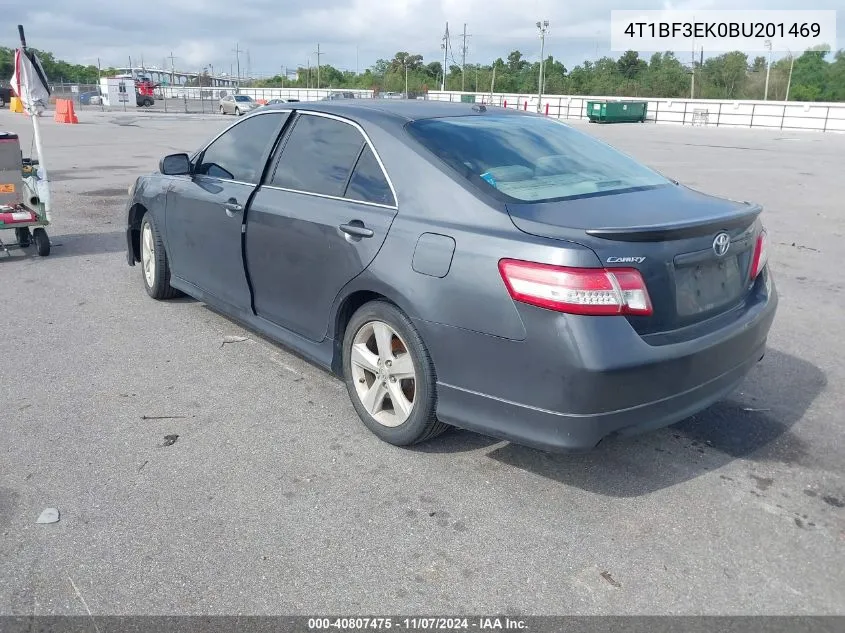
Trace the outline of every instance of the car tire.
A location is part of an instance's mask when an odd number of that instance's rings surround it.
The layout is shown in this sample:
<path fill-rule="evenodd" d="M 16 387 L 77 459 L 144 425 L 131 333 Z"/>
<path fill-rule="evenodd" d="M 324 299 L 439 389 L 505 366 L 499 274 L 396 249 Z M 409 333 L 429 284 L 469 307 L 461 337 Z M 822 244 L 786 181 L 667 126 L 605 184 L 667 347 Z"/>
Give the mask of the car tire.
<path fill-rule="evenodd" d="M 219 111 L 221 115 L 225 115 L 226 113 L 224 108 L 225 107 L 221 105 L 219 108 Z"/>
<path fill-rule="evenodd" d="M 182 294 L 170 285 L 170 277 L 169 262 L 161 235 L 157 228 L 152 214 L 146 213 L 141 220 L 140 243 L 142 276 L 145 288 L 149 296 L 157 300 L 164 300 L 174 298 Z"/>
<path fill-rule="evenodd" d="M 350 399 L 364 425 L 380 439 L 396 446 L 408 446 L 429 440 L 439 435 L 450 427 L 436 419 L 436 376 L 433 363 L 424 342 L 408 317 L 394 305 L 381 299 L 366 304 L 357 310 L 348 323 L 343 342 L 343 373 Z"/>
<path fill-rule="evenodd" d="M 239 108 L 236 107 L 234 112 L 235 116 L 241 116 L 241 112 Z"/>

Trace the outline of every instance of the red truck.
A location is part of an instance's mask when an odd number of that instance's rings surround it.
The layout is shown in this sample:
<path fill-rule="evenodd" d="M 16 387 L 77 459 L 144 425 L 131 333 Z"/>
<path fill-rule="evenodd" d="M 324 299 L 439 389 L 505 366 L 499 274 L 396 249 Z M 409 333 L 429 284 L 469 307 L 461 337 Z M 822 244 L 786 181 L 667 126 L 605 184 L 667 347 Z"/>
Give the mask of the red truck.
<path fill-rule="evenodd" d="M 137 105 L 149 107 L 155 104 L 155 98 L 154 90 L 156 86 L 147 77 L 141 77 L 135 80 Z"/>

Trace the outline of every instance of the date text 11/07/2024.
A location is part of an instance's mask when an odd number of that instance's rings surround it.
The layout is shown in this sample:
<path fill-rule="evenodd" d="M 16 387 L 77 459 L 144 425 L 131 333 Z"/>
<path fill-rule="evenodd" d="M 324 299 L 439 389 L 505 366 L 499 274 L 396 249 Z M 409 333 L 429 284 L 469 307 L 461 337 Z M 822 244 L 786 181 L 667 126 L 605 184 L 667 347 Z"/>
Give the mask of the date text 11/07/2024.
<path fill-rule="evenodd" d="M 698 39 L 717 38 L 774 38 L 778 37 L 811 38 L 820 37 L 822 29 L 820 23 L 791 23 L 755 22 L 751 23 L 731 22 L 629 22 L 624 31 L 625 35 L 635 38 L 694 38 Z"/>
<path fill-rule="evenodd" d="M 389 630 L 428 631 L 501 630 L 527 631 L 528 627 L 525 621 L 520 619 L 507 617 L 477 617 L 471 618 L 463 617 L 453 618 L 431 617 L 389 618 L 381 617 L 351 617 L 347 618 L 308 618 L 308 631 L 333 630 Z"/>

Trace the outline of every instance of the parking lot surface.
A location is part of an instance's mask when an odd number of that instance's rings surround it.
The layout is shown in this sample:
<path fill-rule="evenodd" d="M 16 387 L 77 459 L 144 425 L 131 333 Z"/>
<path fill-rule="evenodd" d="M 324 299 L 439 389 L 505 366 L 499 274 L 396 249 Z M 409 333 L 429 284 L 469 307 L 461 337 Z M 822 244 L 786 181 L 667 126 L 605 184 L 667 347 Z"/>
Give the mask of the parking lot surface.
<path fill-rule="evenodd" d="M 550 455 L 458 430 L 409 451 L 381 443 L 360 424 L 340 381 L 190 299 L 156 303 L 144 293 L 140 269 L 126 266 L 124 232 L 126 188 L 167 153 L 193 149 L 233 118 L 84 111 L 77 126 L 43 121 L 44 143 L 53 184 L 53 253 L 46 258 L 16 250 L 0 263 L 0 614 L 248 614 L 376 613 L 645 614 L 845 614 L 845 364 L 843 354 L 845 183 L 842 176 L 845 136 L 664 126 L 576 124 L 674 178 L 708 192 L 762 203 L 773 246 L 770 258 L 781 300 L 766 356 L 732 397 L 673 427 L 634 438 L 609 441 L 587 455 Z M 19 132 L 28 155 L 32 136 L 26 118 L 2 110 L 0 128 Z M 48 506 L 61 510 L 59 523 L 35 524 Z"/>

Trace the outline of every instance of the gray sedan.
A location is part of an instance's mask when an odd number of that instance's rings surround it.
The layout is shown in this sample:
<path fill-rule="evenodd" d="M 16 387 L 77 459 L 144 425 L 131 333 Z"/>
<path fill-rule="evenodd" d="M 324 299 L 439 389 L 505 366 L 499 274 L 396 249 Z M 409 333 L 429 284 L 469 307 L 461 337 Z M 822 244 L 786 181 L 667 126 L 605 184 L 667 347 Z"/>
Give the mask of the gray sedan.
<path fill-rule="evenodd" d="M 352 100 L 265 107 L 233 125 L 193 154 L 174 154 L 161 159 L 160 172 L 137 179 L 127 206 L 127 262 L 141 263 L 146 293 L 162 301 L 184 292 L 298 352 L 342 379 L 361 421 L 382 440 L 404 446 L 432 438 L 453 425 L 550 451 L 589 449 L 611 434 L 630 434 L 675 423 L 727 396 L 762 357 L 778 300 L 767 262 L 768 240 L 757 205 L 711 197 L 674 182 L 568 125 L 538 115 L 477 105 L 413 101 Z"/>
<path fill-rule="evenodd" d="M 228 95 L 220 99 L 219 106 L 219 110 L 220 114 L 233 114 L 239 116 L 250 112 L 260 106 L 253 98 L 246 95 Z"/>

